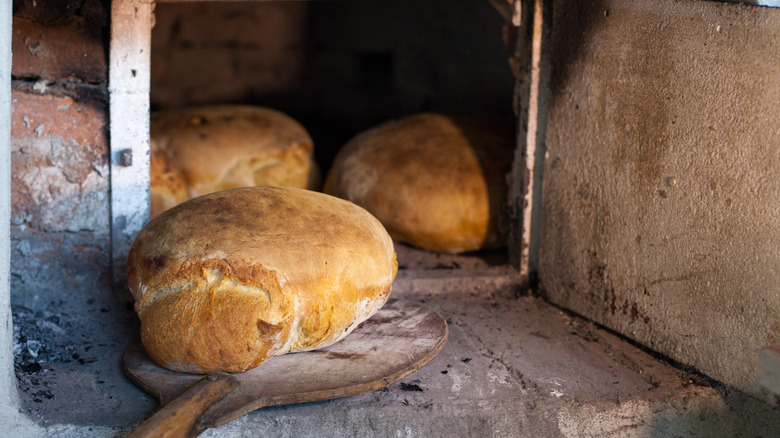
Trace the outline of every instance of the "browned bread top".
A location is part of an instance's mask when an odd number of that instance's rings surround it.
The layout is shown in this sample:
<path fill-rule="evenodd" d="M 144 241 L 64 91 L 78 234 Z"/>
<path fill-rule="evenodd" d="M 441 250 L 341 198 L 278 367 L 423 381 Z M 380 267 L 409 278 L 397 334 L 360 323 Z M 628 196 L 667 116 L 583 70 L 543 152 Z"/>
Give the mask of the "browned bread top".
<path fill-rule="evenodd" d="M 299 189 L 275 187 L 251 187 L 220 192 L 197 198 L 166 211 L 148 224 L 135 239 L 128 258 L 128 281 L 142 325 L 142 340 L 151 357 L 162 366 L 178 371 L 206 373 L 216 371 L 240 372 L 251 368 L 274 355 L 328 345 L 339 340 L 382 306 L 386 300 L 397 269 L 392 241 L 380 223 L 366 211 L 356 205 L 324 194 Z"/>
<path fill-rule="evenodd" d="M 385 123 L 357 135 L 339 152 L 325 182 L 324 191 L 363 206 L 380 220 L 394 239 L 433 251 L 453 253 L 502 246 L 503 238 L 498 227 L 498 212 L 506 197 L 506 176 L 510 169 L 513 153 L 512 135 L 489 125 L 471 120 L 457 119 L 438 114 L 424 113 Z"/>
<path fill-rule="evenodd" d="M 175 167 L 179 169 L 185 177 L 191 197 L 228 189 L 258 185 L 273 185 L 303 188 L 309 188 L 311 181 L 313 142 L 306 130 L 296 120 L 281 112 L 260 106 L 238 105 L 214 105 L 172 109 L 154 113 L 151 122 L 151 137 L 171 158 Z"/>

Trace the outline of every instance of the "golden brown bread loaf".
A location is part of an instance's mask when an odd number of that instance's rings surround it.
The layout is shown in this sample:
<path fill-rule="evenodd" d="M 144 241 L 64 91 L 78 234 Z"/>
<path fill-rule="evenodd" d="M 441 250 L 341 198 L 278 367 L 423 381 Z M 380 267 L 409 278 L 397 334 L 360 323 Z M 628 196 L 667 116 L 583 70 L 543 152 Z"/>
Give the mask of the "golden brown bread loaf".
<path fill-rule="evenodd" d="M 337 156 L 325 182 L 324 192 L 352 201 L 365 208 L 380 220 L 394 239 L 431 251 L 453 253 L 503 246 L 504 239 L 498 227 L 498 213 L 507 196 L 506 176 L 510 169 L 514 150 L 511 132 L 505 132 L 474 120 L 456 119 L 437 114 L 424 113 L 382 124 L 358 135 L 345 145 Z"/>
<path fill-rule="evenodd" d="M 141 339 L 148 353 L 159 365 L 175 371 L 205 373 L 218 371 L 241 372 L 252 368 L 275 355 L 327 346 L 341 339 L 381 307 L 387 299 L 397 268 L 392 240 L 380 223 L 365 210 L 351 203 L 320 193 L 299 189 L 264 186 L 230 190 L 203 196 L 186 202 L 163 213 L 144 227 L 132 244 L 128 259 L 128 282 L 141 323 Z"/>
<path fill-rule="evenodd" d="M 191 198 L 226 189 L 260 185 L 270 185 L 303 188 L 312 188 L 317 173 L 312 161 L 313 143 L 307 131 L 296 121 L 285 114 L 265 107 L 244 105 L 214 105 L 173 109 L 154 113 L 151 122 L 151 138 L 158 148 L 168 154 L 174 166 L 182 172 Z"/>
<path fill-rule="evenodd" d="M 186 185 L 182 176 L 178 169 L 174 167 L 168 155 L 157 147 L 156 143 L 152 140 L 151 144 L 150 161 L 150 202 L 151 218 L 155 217 L 164 211 L 187 200 L 188 196 Z"/>

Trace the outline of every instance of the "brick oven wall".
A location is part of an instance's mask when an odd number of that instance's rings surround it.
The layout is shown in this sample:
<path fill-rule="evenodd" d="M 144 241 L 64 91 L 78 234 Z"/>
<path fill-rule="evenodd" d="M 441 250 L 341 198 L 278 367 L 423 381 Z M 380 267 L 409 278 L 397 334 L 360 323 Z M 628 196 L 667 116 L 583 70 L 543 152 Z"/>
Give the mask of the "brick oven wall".
<path fill-rule="evenodd" d="M 12 220 L 11 227 L 12 249 L 12 298 L 14 305 L 33 307 L 55 304 L 66 297 L 68 289 L 98 290 L 101 282 L 108 282 L 110 256 L 107 77 L 108 2 L 73 0 L 52 4 L 25 0 L 14 2 L 12 88 Z"/>

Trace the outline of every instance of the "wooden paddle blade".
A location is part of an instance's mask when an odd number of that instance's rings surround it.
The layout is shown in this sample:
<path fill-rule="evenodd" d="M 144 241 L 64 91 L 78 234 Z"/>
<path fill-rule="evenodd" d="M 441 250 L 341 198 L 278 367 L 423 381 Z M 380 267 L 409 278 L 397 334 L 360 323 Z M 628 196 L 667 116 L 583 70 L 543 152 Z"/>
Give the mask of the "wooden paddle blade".
<path fill-rule="evenodd" d="M 180 396 L 160 409 L 127 438 L 188 438 L 200 435 L 205 429 L 199 422 L 201 415 L 233 391 L 239 385 L 239 381 L 231 375 L 224 373 L 214 373 L 203 379 Z"/>
<path fill-rule="evenodd" d="M 201 415 L 196 424 L 197 428 L 217 427 L 255 410 L 271 406 L 317 401 L 353 395 L 382 388 L 415 372 L 434 358 L 446 343 L 448 332 L 447 323 L 439 314 L 419 303 L 391 299 L 377 313 L 359 326 L 342 341 L 321 349 L 276 356 L 248 371 L 231 375 L 240 382 L 237 388 Z M 162 405 L 171 403 L 197 383 L 202 377 L 198 375 L 174 372 L 160 367 L 148 355 L 139 342 L 126 350 L 123 360 L 124 369 L 128 377 L 143 389 L 159 398 Z"/>

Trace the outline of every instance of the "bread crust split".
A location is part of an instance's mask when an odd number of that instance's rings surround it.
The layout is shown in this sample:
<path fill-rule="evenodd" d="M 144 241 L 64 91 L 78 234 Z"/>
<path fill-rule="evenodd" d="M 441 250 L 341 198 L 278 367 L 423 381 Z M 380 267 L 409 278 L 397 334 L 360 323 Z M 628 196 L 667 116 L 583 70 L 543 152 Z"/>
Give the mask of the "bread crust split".
<path fill-rule="evenodd" d="M 378 310 L 387 300 L 397 268 L 392 240 L 379 221 L 363 209 L 351 203 L 320 193 L 300 189 L 265 186 L 228 190 L 190 200 L 163 213 L 144 227 L 133 243 L 128 259 L 128 282 L 141 323 L 141 339 L 148 353 L 161 366 L 176 371 L 198 373 L 247 371 L 275 355 L 323 347 L 338 341 Z"/>
<path fill-rule="evenodd" d="M 394 239 L 431 251 L 449 253 L 497 248 L 505 245 L 504 233 L 499 227 L 498 215 L 507 197 L 506 177 L 510 169 L 514 153 L 512 132 L 480 121 L 450 117 L 433 113 L 423 113 L 384 123 L 359 134 L 347 143 L 338 154 L 327 176 L 324 187 L 325 192 L 351 201 L 365 208 L 380 220 Z"/>

